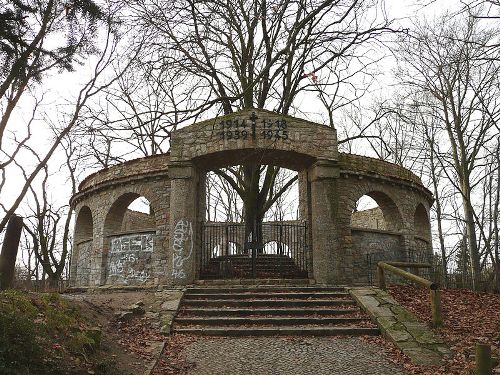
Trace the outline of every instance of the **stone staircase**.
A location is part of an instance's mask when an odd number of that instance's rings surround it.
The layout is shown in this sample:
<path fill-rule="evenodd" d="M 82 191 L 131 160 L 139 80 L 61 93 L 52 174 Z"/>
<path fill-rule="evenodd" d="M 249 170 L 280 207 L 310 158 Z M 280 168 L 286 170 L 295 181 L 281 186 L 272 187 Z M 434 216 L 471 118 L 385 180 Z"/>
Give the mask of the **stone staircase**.
<path fill-rule="evenodd" d="M 217 279 L 223 276 L 233 278 L 252 278 L 252 258 L 247 255 L 228 255 L 212 258 L 204 268 L 200 276 L 204 279 Z M 274 277 L 285 278 L 303 278 L 308 276 L 306 271 L 300 269 L 296 264 L 293 259 L 286 255 L 270 254 L 259 254 L 255 261 L 256 273 L 255 277 L 260 278 Z"/>
<path fill-rule="evenodd" d="M 206 335 L 233 336 L 258 336 L 291 335 L 299 336 L 312 335 L 317 336 L 340 335 L 377 335 L 380 331 L 360 309 L 343 287 L 293 286 L 204 286 L 188 288 L 183 297 L 172 327 L 174 333 Z"/>

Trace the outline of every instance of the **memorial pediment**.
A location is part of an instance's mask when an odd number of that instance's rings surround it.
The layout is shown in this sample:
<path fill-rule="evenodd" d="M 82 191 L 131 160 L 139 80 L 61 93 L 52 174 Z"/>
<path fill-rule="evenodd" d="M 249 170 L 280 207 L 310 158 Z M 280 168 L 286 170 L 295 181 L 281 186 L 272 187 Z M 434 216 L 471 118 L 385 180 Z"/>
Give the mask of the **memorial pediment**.
<path fill-rule="evenodd" d="M 247 109 L 235 113 L 200 122 L 178 130 L 172 134 L 171 151 L 171 161 L 175 162 L 199 159 L 203 164 L 210 158 L 210 164 L 228 164 L 262 161 L 261 164 L 278 164 L 282 165 L 306 163 L 319 159 L 332 160 L 337 160 L 338 156 L 336 130 L 332 128 L 305 120 L 260 109 Z"/>

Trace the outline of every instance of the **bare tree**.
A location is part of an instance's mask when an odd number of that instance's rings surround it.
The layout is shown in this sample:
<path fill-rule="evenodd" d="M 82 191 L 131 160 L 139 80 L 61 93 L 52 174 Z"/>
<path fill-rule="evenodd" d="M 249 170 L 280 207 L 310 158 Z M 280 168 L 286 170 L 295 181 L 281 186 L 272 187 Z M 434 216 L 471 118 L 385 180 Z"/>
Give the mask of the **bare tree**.
<path fill-rule="evenodd" d="M 184 0 L 169 3 L 150 1 L 126 1 L 135 17 L 135 21 L 142 32 L 146 33 L 151 57 L 150 62 L 152 69 L 169 70 L 184 73 L 196 86 L 191 100 L 199 105 L 195 109 L 227 114 L 243 108 L 265 108 L 284 114 L 292 113 L 294 103 L 299 95 L 314 87 L 316 77 L 323 79 L 322 75 L 326 68 L 346 59 L 356 59 L 357 47 L 376 40 L 381 34 L 392 31 L 385 15 L 382 1 L 346 1 L 333 0 L 309 1 L 297 0 L 289 1 L 245 0 L 230 2 Z M 266 211 L 284 190 L 275 191 L 272 187 L 278 173 L 278 168 L 272 166 L 264 167 L 258 164 L 241 166 L 217 172 L 239 193 L 244 205 L 244 218 L 248 233 L 253 225 L 260 225 Z M 328 85 L 327 78 L 335 79 L 333 75 L 326 74 L 322 85 Z M 291 181 L 283 186 L 287 188 L 295 181 Z"/>
<path fill-rule="evenodd" d="M 75 1 L 65 1 L 51 0 L 43 1 L 23 0 L 0 5 L 0 19 L 2 23 L 0 30 L 0 96 L 3 108 L 0 124 L 0 147 L 2 146 L 4 134 L 9 120 L 21 97 L 31 83 L 41 80 L 44 74 L 52 70 L 73 70 L 74 62 L 80 57 L 95 52 L 95 40 L 98 23 L 107 19 L 103 9 L 91 0 Z M 61 36 L 66 32 L 66 38 Z"/>
<path fill-rule="evenodd" d="M 496 31 L 481 29 L 476 19 L 463 17 L 452 19 L 444 15 L 435 25 L 427 23 L 417 24 L 411 38 L 401 44 L 400 59 L 403 68 L 400 74 L 401 79 L 412 89 L 426 94 L 432 98 L 431 105 L 447 137 L 434 154 L 447 176 L 447 181 L 452 184 L 461 197 L 462 219 L 465 225 L 465 231 L 473 279 L 473 288 L 479 288 L 481 266 L 480 235 L 482 228 L 479 222 L 473 199 L 475 190 L 482 180 L 480 168 L 488 152 L 487 147 L 495 133 L 495 125 L 500 109 L 497 102 L 499 65 L 495 59 L 485 58 L 484 46 L 495 37 Z"/>
<path fill-rule="evenodd" d="M 29 190 L 31 185 L 39 173 L 46 167 L 49 160 L 60 145 L 62 140 L 66 137 L 79 122 L 79 116 L 82 109 L 90 98 L 94 97 L 104 89 L 108 87 L 120 77 L 114 76 L 106 80 L 102 78 L 103 74 L 108 71 L 109 67 L 116 62 L 116 52 L 118 40 L 118 36 L 112 32 L 112 25 L 110 25 L 105 34 L 105 44 L 94 67 L 91 77 L 83 86 L 80 91 L 71 112 L 64 117 L 64 124 L 58 128 L 57 133 L 54 137 L 48 149 L 41 156 L 37 156 L 38 162 L 27 173 L 25 169 L 19 162 L 21 160 L 18 156 L 14 162 L 16 166 L 25 173 L 26 178 L 20 186 L 12 203 L 10 203 L 8 207 L 2 206 L 6 212 L 0 222 L 0 232 L 2 232 L 8 220 L 12 216 L 23 200 Z M 33 148 L 24 143 L 20 149 L 28 150 L 33 155 L 37 155 L 41 152 L 36 152 Z M 126 71 L 131 62 L 127 61 L 122 64 L 122 72 Z"/>

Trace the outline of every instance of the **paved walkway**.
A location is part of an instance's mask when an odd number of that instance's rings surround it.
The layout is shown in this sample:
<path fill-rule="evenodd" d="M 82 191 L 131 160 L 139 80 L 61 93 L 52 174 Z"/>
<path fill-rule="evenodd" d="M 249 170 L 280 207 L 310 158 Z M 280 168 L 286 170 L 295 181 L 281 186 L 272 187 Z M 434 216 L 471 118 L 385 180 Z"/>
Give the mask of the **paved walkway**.
<path fill-rule="evenodd" d="M 283 338 L 267 337 L 257 338 L 202 338 L 186 347 L 185 352 L 187 361 L 197 365 L 188 372 L 189 375 L 205 375 L 210 374 L 225 375 L 324 375 L 404 375 L 403 370 L 387 360 L 376 346 L 356 338 L 323 337 L 317 338 Z"/>

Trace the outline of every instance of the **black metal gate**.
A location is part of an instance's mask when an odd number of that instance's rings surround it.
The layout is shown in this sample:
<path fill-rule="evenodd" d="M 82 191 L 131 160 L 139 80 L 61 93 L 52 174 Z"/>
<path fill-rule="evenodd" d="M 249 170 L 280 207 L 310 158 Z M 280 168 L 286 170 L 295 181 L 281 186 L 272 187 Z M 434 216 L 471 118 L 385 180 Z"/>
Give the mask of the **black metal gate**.
<path fill-rule="evenodd" d="M 309 252 L 307 242 L 307 227 L 306 222 L 290 221 L 287 222 L 265 222 L 258 228 L 261 232 L 259 236 L 253 235 L 253 230 L 246 239 L 244 223 L 230 223 L 218 222 L 202 223 L 201 228 L 201 238 L 200 279 L 240 278 L 308 278 Z"/>

